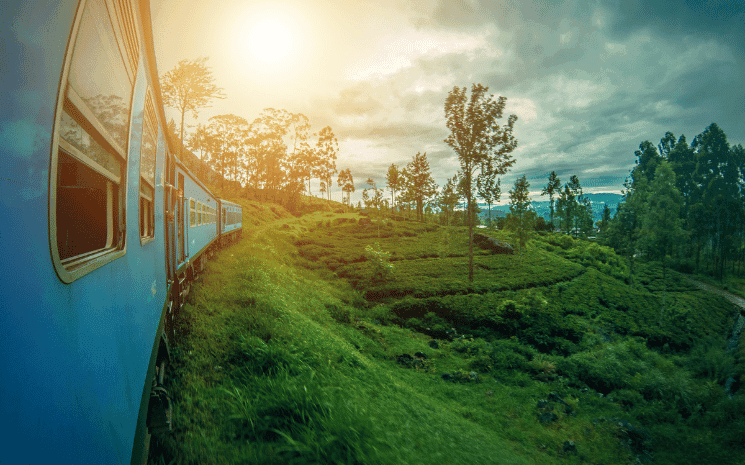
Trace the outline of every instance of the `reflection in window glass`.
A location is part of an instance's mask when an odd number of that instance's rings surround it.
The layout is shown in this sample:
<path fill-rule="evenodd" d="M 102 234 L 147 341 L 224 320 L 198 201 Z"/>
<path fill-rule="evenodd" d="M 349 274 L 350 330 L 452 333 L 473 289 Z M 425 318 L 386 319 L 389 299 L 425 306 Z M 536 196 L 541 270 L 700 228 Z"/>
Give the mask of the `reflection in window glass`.
<path fill-rule="evenodd" d="M 127 74 L 104 1 L 96 0 L 87 3 L 74 49 L 69 78 L 69 84 L 87 105 L 91 111 L 121 147 L 126 148 L 132 85 Z"/>
<path fill-rule="evenodd" d="M 80 153 L 74 153 L 80 158 L 84 159 L 80 161 L 96 163 L 92 167 L 100 166 L 111 176 L 117 179 L 121 177 L 122 171 L 120 158 L 105 149 L 92 137 L 64 110 L 59 126 L 59 133 L 62 138 Z"/>

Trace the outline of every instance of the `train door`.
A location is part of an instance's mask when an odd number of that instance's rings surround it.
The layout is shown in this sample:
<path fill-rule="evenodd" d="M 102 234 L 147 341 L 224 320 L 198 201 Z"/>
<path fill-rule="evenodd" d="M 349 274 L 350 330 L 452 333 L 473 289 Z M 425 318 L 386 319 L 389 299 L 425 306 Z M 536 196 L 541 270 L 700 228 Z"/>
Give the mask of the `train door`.
<path fill-rule="evenodd" d="M 180 172 L 178 175 L 178 182 L 179 198 L 177 204 L 177 233 L 178 239 L 177 243 L 178 251 L 178 263 L 183 263 L 186 259 L 184 232 L 185 219 L 184 190 L 184 175 Z"/>
<path fill-rule="evenodd" d="M 167 153 L 165 174 L 166 178 L 165 201 L 165 213 L 166 263 L 167 275 L 170 282 L 176 282 L 176 252 L 175 229 L 174 220 L 177 213 L 176 210 L 178 194 L 175 189 L 175 165 L 173 157 L 170 153 Z"/>

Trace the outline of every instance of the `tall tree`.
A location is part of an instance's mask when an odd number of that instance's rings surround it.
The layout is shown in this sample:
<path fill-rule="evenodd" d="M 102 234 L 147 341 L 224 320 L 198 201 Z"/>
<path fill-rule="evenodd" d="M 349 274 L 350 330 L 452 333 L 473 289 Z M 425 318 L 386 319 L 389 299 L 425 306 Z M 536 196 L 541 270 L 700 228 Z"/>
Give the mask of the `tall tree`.
<path fill-rule="evenodd" d="M 551 226 L 553 229 L 554 221 L 554 196 L 560 193 L 561 186 L 561 182 L 554 170 L 549 174 L 547 185 L 543 189 L 541 195 L 548 195 L 550 200 L 550 220 Z"/>
<path fill-rule="evenodd" d="M 319 159 L 320 168 L 318 172 L 318 177 L 320 178 L 323 189 L 327 194 L 327 199 L 330 200 L 330 192 L 332 184 L 332 177 L 337 171 L 336 166 L 336 162 L 338 150 L 338 143 L 331 127 L 326 125 L 318 134 L 318 139 L 315 151 Z"/>
<path fill-rule="evenodd" d="M 597 222 L 599 232 L 601 239 L 606 240 L 606 233 L 611 221 L 611 212 L 606 202 L 604 206 L 602 215 L 601 220 Z"/>
<path fill-rule="evenodd" d="M 649 258 L 663 261 L 663 281 L 666 276 L 667 256 L 672 254 L 673 247 L 680 242 L 684 235 L 680 213 L 683 201 L 682 197 L 675 184 L 675 175 L 668 161 L 662 160 L 656 167 L 653 179 L 649 187 L 649 194 L 647 198 L 647 206 L 642 218 L 642 229 L 640 235 L 640 240 Z"/>
<path fill-rule="evenodd" d="M 187 111 L 191 112 L 193 117 L 196 118 L 200 109 L 208 106 L 213 99 L 225 98 L 222 88 L 216 87 L 212 73 L 206 63 L 208 57 L 201 57 L 194 60 L 184 59 L 178 62 L 175 68 L 165 73 L 161 78 L 161 88 L 164 104 L 180 112 L 180 138 L 181 144 L 179 150 L 180 156 L 184 138 L 184 118 Z"/>
<path fill-rule="evenodd" d="M 403 171 L 405 182 L 405 201 L 416 203 L 417 220 L 423 221 L 424 205 L 436 192 L 437 187 L 432 177 L 426 154 L 418 152 L 406 166 Z"/>
<path fill-rule="evenodd" d="M 467 216 L 473 215 L 473 175 L 479 171 L 490 161 L 495 172 L 500 175 L 505 174 L 507 170 L 514 162 L 510 154 L 517 146 L 517 141 L 513 135 L 513 129 L 518 116 L 510 115 L 505 126 L 500 126 L 498 120 L 502 118 L 507 99 L 501 96 L 497 99 L 487 93 L 489 88 L 478 84 L 472 84 L 470 100 L 467 95 L 467 88 L 454 87 L 448 94 L 445 103 L 445 114 L 450 135 L 444 141 L 457 153 L 467 199 Z M 469 227 L 469 281 L 473 282 L 473 232 L 474 222 L 472 218 L 468 221 Z"/>
<path fill-rule="evenodd" d="M 445 225 L 449 226 L 451 218 L 460 200 L 460 198 L 457 187 L 458 181 L 457 175 L 455 175 L 451 178 L 449 178 L 437 197 L 437 206 L 440 210 L 443 216 L 442 219 Z"/>
<path fill-rule="evenodd" d="M 240 175 L 239 170 L 243 165 L 240 161 L 244 132 L 247 127 L 247 121 L 243 118 L 232 114 L 215 116 L 209 119 L 209 124 L 206 128 L 207 137 L 206 142 L 210 144 L 209 147 L 212 157 L 212 163 L 217 171 L 224 178 L 230 178 L 234 180 L 239 180 Z"/>
<path fill-rule="evenodd" d="M 501 196 L 501 180 L 495 176 L 498 174 L 488 162 L 486 169 L 481 172 L 477 179 L 477 191 L 480 197 L 487 203 L 489 210 L 488 222 L 490 227 L 492 226 L 491 205 L 499 201 Z"/>
<path fill-rule="evenodd" d="M 355 190 L 354 182 L 353 177 L 349 168 L 345 169 L 346 170 L 341 170 L 338 177 L 337 183 L 346 197 L 346 201 L 347 205 L 351 206 L 351 195 Z"/>
<path fill-rule="evenodd" d="M 404 179 L 396 164 L 391 164 L 388 169 L 386 176 L 386 181 L 388 189 L 391 191 L 391 205 L 395 210 L 396 200 L 396 193 L 401 190 Z"/>
<path fill-rule="evenodd" d="M 529 183 L 524 175 L 517 179 L 512 190 L 509 191 L 510 205 L 510 212 L 507 218 L 507 227 L 514 231 L 515 237 L 518 244 L 518 250 L 523 251 L 532 232 L 535 226 L 536 216 L 535 211 L 530 208 L 531 202 L 529 195 Z"/>

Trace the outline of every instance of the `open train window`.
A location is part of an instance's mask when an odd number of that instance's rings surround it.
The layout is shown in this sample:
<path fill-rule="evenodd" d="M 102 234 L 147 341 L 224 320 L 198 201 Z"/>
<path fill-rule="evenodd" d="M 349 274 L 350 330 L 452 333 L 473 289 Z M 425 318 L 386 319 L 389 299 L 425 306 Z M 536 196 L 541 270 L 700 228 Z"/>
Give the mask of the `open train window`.
<path fill-rule="evenodd" d="M 155 236 L 154 219 L 154 186 L 156 154 L 157 119 L 155 114 L 155 110 L 150 92 L 148 91 L 146 95 L 141 149 L 140 152 L 140 177 L 139 182 L 140 186 L 139 201 L 140 212 L 139 219 L 141 241 L 147 241 Z"/>
<path fill-rule="evenodd" d="M 52 175 L 50 179 L 50 237 L 53 261 L 59 276 L 65 282 L 71 282 L 83 275 L 123 255 L 125 247 L 125 196 L 128 137 L 133 82 L 139 55 L 135 18 L 126 2 L 111 2 L 107 0 L 89 0 L 71 37 L 74 41 L 68 49 L 60 96 L 55 134 L 56 146 L 52 153 Z"/>

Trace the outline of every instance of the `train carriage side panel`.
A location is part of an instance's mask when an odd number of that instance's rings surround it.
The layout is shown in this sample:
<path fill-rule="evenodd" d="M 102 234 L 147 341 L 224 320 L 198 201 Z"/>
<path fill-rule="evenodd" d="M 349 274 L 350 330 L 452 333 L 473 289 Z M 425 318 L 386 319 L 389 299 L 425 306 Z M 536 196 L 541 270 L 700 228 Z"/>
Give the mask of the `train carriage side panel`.
<path fill-rule="evenodd" d="M 3 8 L 3 42 L 11 61 L 3 69 L 3 109 L 0 119 L 0 165 L 4 174 L 0 179 L 0 277 L 1 299 L 0 326 L 5 330 L 0 342 L 0 420 L 4 426 L 0 441 L 1 461 L 12 463 L 129 463 L 153 346 L 166 299 L 165 248 L 163 233 L 163 174 L 165 156 L 162 111 L 156 111 L 154 166 L 143 177 L 140 161 L 148 95 L 153 73 L 142 53 L 152 54 L 152 45 L 142 39 L 139 5 L 149 9 L 148 1 L 134 4 L 104 0 L 87 0 L 78 8 L 76 1 L 12 3 Z M 118 104 L 117 99 L 96 99 L 101 87 L 99 61 L 86 62 L 88 88 L 71 90 L 69 62 L 75 59 L 74 46 L 80 41 L 102 44 L 96 48 L 99 58 L 113 59 L 122 49 L 122 33 L 137 39 L 140 50 L 126 58 L 128 98 L 122 98 L 131 109 L 108 126 L 100 124 L 101 115 L 89 107 Z M 120 129 L 124 144 L 115 143 L 123 151 L 107 159 L 120 168 L 114 174 L 87 155 L 85 148 L 92 141 L 118 138 L 99 134 Z M 84 226 L 93 224 L 104 229 L 91 239 L 102 243 L 103 248 L 80 245 Z M 122 5 L 131 8 L 133 23 L 123 24 L 110 14 Z M 77 131 L 81 143 L 77 148 L 67 140 L 63 130 Z M 107 37 L 83 37 L 91 31 L 99 31 L 104 18 Z M 96 220 L 85 219 L 84 214 L 98 215 Z M 67 201 L 89 199 L 89 204 Z"/>
<path fill-rule="evenodd" d="M 200 257 L 218 238 L 217 214 L 218 208 L 218 200 L 181 162 L 177 162 L 176 169 L 179 182 L 183 182 L 183 186 L 179 185 L 179 189 L 183 189 L 183 229 L 182 234 L 184 238 L 184 258 L 179 264 L 179 272 L 183 272 L 183 268 L 188 263 L 192 263 Z"/>

